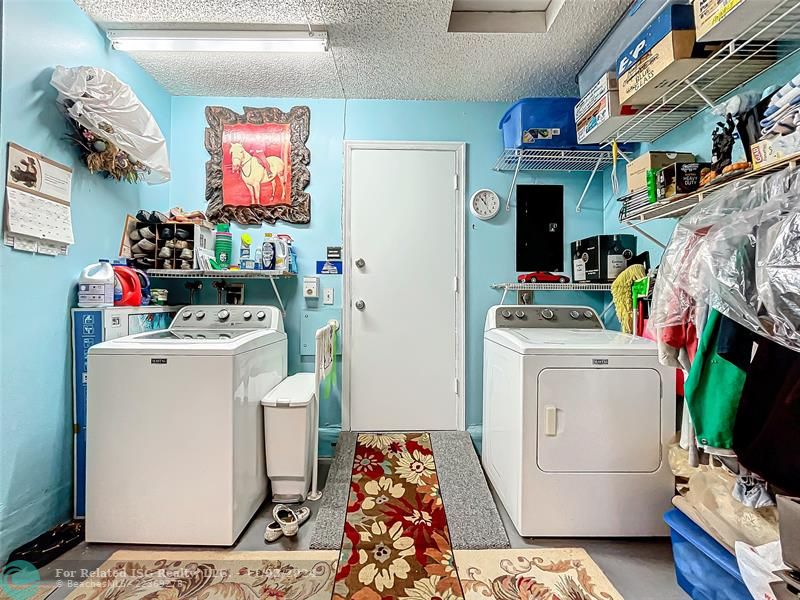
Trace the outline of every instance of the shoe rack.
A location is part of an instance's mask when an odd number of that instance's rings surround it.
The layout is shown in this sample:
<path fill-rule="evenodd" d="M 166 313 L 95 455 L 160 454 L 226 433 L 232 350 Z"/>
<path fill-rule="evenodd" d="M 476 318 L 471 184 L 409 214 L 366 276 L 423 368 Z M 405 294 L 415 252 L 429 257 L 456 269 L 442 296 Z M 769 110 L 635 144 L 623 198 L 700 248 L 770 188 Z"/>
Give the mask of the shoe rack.
<path fill-rule="evenodd" d="M 211 223 L 192 223 L 173 221 L 169 221 L 157 224 L 147 224 L 137 223 L 136 231 L 142 239 L 152 243 L 152 249 L 147 250 L 143 249 L 142 245 L 149 247 L 151 244 L 130 240 L 135 266 L 146 271 L 155 269 L 162 270 L 182 270 L 187 271 L 200 268 L 197 257 L 198 245 L 208 255 L 213 255 L 213 232 Z"/>

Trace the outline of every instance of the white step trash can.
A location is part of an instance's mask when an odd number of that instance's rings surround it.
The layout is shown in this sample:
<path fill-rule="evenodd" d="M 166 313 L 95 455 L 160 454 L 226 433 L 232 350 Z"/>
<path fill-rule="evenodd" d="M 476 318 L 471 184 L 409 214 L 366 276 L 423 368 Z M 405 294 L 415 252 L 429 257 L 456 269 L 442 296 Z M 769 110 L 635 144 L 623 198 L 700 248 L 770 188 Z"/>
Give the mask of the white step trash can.
<path fill-rule="evenodd" d="M 316 395 L 314 373 L 300 373 L 285 379 L 268 393 L 261 402 L 264 408 L 264 422 L 267 474 L 271 483 L 273 502 L 304 502 L 311 484 L 313 463 L 315 458 L 314 437 L 317 433 L 314 423 Z"/>

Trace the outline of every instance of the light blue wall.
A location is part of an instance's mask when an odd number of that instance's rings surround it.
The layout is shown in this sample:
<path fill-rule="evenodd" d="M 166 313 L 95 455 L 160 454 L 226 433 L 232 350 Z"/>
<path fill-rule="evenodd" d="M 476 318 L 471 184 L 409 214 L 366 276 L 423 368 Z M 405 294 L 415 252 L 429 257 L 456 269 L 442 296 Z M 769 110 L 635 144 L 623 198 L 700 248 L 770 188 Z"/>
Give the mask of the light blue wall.
<path fill-rule="evenodd" d="M 264 231 L 289 232 L 298 244 L 300 275 L 311 273 L 316 260 L 324 258 L 325 246 L 342 244 L 341 211 L 343 163 L 343 140 L 463 141 L 467 143 L 467 198 L 475 190 L 486 187 L 496 190 L 504 200 L 512 175 L 491 170 L 503 146 L 497 124 L 508 106 L 503 103 L 472 103 L 352 100 L 347 103 L 345 132 L 344 102 L 339 100 L 175 97 L 172 106 L 172 163 L 174 178 L 171 187 L 171 204 L 192 208 L 204 208 L 205 164 L 209 156 L 203 146 L 205 106 L 218 104 L 240 111 L 243 106 L 263 107 L 274 106 L 286 110 L 299 103 L 311 107 L 310 137 L 312 216 L 309 226 L 293 226 L 282 223 L 260 228 Z M 477 426 L 482 420 L 482 336 L 484 319 L 488 308 L 499 301 L 501 294 L 490 289 L 489 284 L 514 280 L 515 232 L 513 208 L 487 223 L 467 216 L 467 358 L 467 424 Z M 587 178 L 586 174 L 549 173 L 540 175 L 522 174 L 519 183 L 563 184 L 565 188 L 565 266 L 568 270 L 568 241 L 602 232 L 601 180 L 597 179 L 579 216 L 574 209 Z M 289 301 L 286 322 L 290 343 L 290 372 L 310 369 L 312 365 L 299 357 L 298 336 L 302 311 L 307 307 L 299 292 L 299 282 L 282 282 L 281 289 Z M 321 414 L 323 454 L 342 420 L 338 392 L 334 398 L 322 404 Z M 585 294 L 542 293 L 536 299 L 540 302 L 566 303 L 579 302 L 602 308 L 602 297 Z M 265 284 L 248 284 L 246 302 L 274 302 L 273 294 Z M 336 305 L 340 306 L 340 278 L 329 276 L 322 286 L 336 285 Z M 213 288 L 204 293 L 205 300 L 214 302 L 216 297 Z M 261 231 L 250 231 L 256 239 L 261 238 Z"/>
<path fill-rule="evenodd" d="M 0 482 L 0 565 L 4 562 L 9 551 L 71 516 L 72 438 L 72 414 L 69 327 L 69 308 L 74 306 L 75 282 L 85 264 L 117 254 L 125 215 L 145 205 L 167 203 L 168 187 L 121 184 L 90 175 L 78 162 L 75 151 L 62 138 L 67 130 L 54 102 L 56 95 L 49 83 L 52 68 L 59 63 L 68 66 L 92 65 L 109 69 L 132 86 L 157 119 L 166 137 L 170 135 L 170 95 L 123 54 L 108 51 L 104 36 L 71 0 L 4 0 L 3 5 L 3 45 L 2 94 L 0 105 L 0 143 L 4 156 L 9 140 L 73 167 L 72 214 L 76 241 L 65 258 L 31 255 L 0 246 Z"/>
<path fill-rule="evenodd" d="M 650 145 L 642 144 L 641 152 L 651 150 L 693 152 L 700 161 L 711 162 L 711 134 L 719 117 L 706 110 Z M 614 197 L 611 192 L 611 170 L 607 169 L 603 174 L 604 186 L 604 225 L 606 233 L 616 233 L 624 230 L 618 219 L 620 205 L 615 199 L 627 192 L 624 163 L 619 163 L 620 194 Z M 782 85 L 800 71 L 800 54 L 796 54 L 775 66 L 742 88 L 742 90 L 762 90 L 771 85 Z M 676 223 L 676 219 L 663 219 L 643 225 L 641 228 L 665 243 L 669 240 Z M 662 249 L 639 235 L 640 244 L 644 250 L 649 250 L 654 264 L 658 264 L 662 253 Z M 744 159 L 744 151 L 741 143 L 737 141 L 733 156 L 734 161 Z"/>

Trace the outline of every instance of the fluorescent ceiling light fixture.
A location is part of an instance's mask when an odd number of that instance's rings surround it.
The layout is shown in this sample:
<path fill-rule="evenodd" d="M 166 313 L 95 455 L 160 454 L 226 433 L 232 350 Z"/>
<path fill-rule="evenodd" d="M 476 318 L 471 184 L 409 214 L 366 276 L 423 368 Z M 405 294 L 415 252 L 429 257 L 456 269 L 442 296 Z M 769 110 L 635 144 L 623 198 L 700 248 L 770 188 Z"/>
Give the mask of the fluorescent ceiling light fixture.
<path fill-rule="evenodd" d="M 148 51 L 171 52 L 267 52 L 304 53 L 325 52 L 328 48 L 328 37 L 325 31 L 246 31 L 180 30 L 108 30 L 107 35 L 113 48 L 125 52 Z"/>

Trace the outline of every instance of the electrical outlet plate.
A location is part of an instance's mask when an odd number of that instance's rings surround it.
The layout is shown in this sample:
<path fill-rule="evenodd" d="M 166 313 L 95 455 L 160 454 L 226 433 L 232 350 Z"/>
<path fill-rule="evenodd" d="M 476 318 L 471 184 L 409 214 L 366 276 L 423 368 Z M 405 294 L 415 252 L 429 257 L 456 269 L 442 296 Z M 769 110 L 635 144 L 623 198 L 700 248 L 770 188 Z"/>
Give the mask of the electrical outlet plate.
<path fill-rule="evenodd" d="M 307 277 L 309 276 L 303 278 L 303 296 L 308 299 L 319 299 L 319 277 Z"/>

